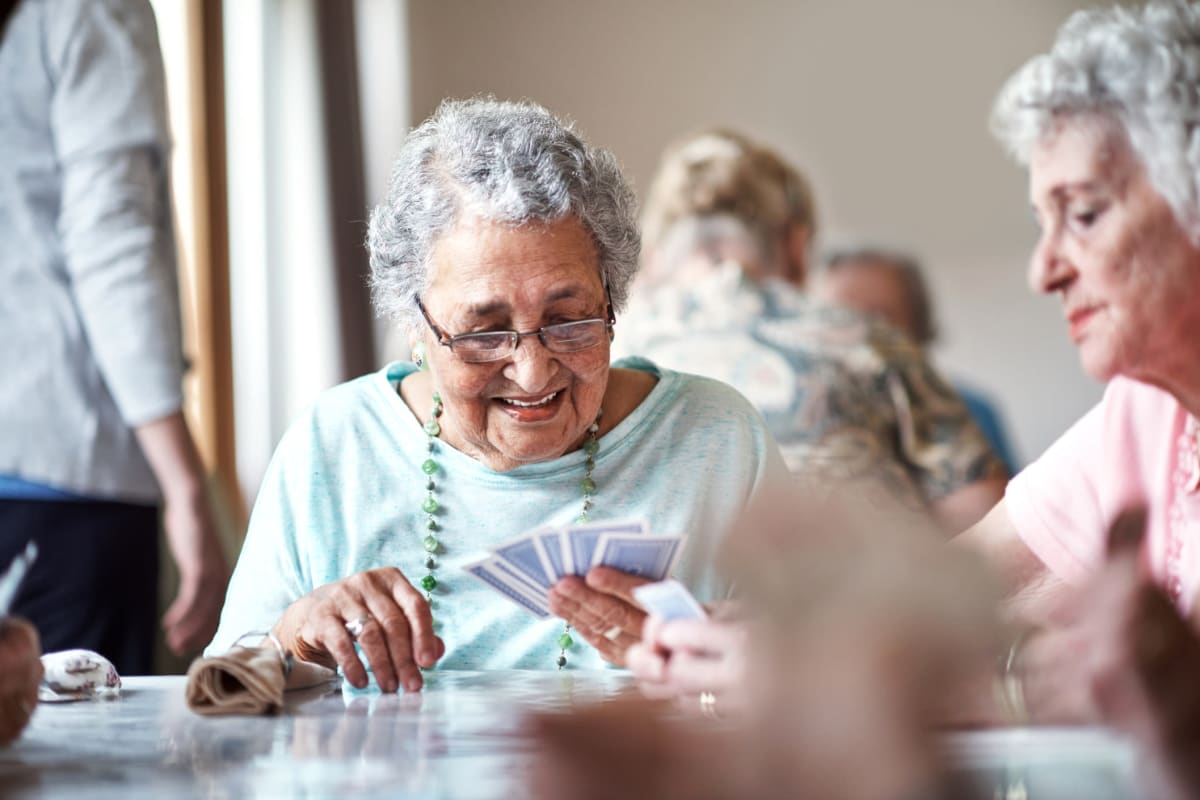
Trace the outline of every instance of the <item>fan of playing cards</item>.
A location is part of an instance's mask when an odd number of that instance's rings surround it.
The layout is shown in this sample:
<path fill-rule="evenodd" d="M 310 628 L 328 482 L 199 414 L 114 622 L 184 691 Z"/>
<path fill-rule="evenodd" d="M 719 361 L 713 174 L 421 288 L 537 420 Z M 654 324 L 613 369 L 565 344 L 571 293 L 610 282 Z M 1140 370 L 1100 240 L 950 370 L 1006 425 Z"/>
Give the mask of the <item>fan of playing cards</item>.
<path fill-rule="evenodd" d="M 539 618 L 551 617 L 548 605 L 547 592 L 562 577 L 568 575 L 584 576 L 592 567 L 605 566 L 655 581 L 662 580 L 670 573 L 683 547 L 683 535 L 651 535 L 645 522 L 596 522 L 573 525 L 563 528 L 539 528 L 494 548 L 489 556 L 464 567 L 473 576 Z"/>

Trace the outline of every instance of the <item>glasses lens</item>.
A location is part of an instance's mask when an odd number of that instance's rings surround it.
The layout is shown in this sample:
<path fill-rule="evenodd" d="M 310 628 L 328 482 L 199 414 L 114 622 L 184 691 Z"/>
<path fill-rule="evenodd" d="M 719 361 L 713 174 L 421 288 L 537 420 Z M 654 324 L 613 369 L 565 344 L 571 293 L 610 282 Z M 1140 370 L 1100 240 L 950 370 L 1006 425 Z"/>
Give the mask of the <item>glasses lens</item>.
<path fill-rule="evenodd" d="M 452 341 L 452 348 L 456 355 L 464 361 L 475 363 L 497 360 L 505 357 L 513 351 L 513 334 L 505 332 L 468 334 L 455 337 Z"/>
<path fill-rule="evenodd" d="M 575 322 L 549 326 L 543 329 L 543 341 L 548 349 L 558 352 L 572 352 L 587 349 L 599 345 L 606 336 L 606 324 L 604 320 L 598 319 L 592 319 Z"/>

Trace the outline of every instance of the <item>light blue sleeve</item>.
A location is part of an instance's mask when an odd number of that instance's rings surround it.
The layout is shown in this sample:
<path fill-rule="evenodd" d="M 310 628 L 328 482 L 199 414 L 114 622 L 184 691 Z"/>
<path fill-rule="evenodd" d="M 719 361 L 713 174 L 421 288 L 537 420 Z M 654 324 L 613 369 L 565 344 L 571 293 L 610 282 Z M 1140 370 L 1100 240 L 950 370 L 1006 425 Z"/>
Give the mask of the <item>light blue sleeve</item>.
<path fill-rule="evenodd" d="M 302 517 L 307 516 L 312 488 L 307 477 L 313 443 L 307 427 L 295 426 L 281 440 L 269 465 L 256 500 L 245 540 L 230 582 L 217 633 L 205 651 L 206 655 L 224 653 L 243 633 L 270 631 L 290 604 L 313 589 L 306 562 L 300 553 L 312 551 L 297 539 L 309 528 Z"/>

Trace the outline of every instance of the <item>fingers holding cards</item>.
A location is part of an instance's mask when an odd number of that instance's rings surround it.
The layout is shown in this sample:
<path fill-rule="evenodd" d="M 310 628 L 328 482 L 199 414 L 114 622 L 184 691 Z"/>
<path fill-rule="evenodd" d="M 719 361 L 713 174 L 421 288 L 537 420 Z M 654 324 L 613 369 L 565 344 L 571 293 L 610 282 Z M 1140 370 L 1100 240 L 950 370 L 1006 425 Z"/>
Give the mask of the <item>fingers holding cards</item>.
<path fill-rule="evenodd" d="M 534 530 L 494 548 L 488 557 L 467 565 L 466 570 L 483 583 L 536 616 L 549 616 L 549 593 L 561 579 L 571 576 L 585 577 L 593 567 L 602 566 L 643 580 L 658 581 L 666 577 L 674 566 L 683 548 L 684 537 L 676 535 L 651 535 L 644 521 L 584 523 L 561 528 L 544 528 Z M 624 582 L 610 575 L 593 588 L 622 598 L 629 603 L 634 602 L 629 592 L 635 582 Z"/>

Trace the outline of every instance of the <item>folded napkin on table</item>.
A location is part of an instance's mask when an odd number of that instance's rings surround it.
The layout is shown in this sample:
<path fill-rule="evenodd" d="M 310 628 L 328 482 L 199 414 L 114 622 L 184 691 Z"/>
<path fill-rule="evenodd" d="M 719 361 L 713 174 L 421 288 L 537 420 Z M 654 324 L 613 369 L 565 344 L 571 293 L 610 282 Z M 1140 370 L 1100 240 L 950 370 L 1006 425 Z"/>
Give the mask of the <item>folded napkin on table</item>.
<path fill-rule="evenodd" d="M 291 665 L 290 672 L 281 650 L 268 644 L 261 647 L 234 647 L 222 655 L 195 659 L 187 673 L 186 701 L 191 710 L 202 715 L 256 715 L 272 713 L 283 707 L 284 691 L 314 687 L 336 677 L 335 670 L 310 662 L 286 659 Z"/>
<path fill-rule="evenodd" d="M 120 695 L 121 680 L 115 666 L 107 659 L 94 651 L 75 649 L 50 653 L 40 656 L 45 673 L 39 688 L 39 702 L 63 702 L 94 699 L 111 699 Z"/>

